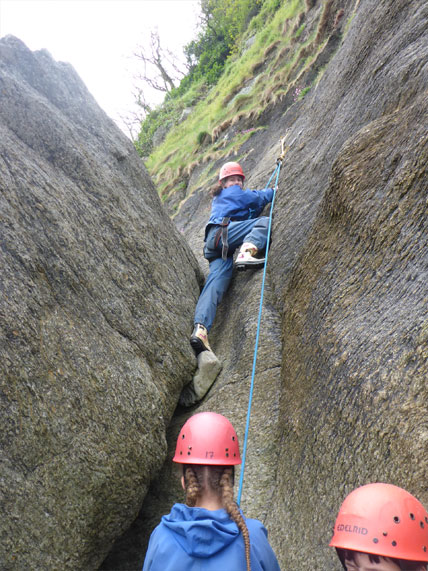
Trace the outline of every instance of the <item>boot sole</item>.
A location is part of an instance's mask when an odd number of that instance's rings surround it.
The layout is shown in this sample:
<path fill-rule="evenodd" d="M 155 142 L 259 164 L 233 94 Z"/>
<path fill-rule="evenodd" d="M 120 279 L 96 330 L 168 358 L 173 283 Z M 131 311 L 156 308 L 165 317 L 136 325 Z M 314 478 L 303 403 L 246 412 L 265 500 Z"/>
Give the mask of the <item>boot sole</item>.
<path fill-rule="evenodd" d="M 196 356 L 200 353 L 204 351 L 207 351 L 208 349 L 200 339 L 196 337 L 192 337 L 191 339 L 190 337 L 190 344 Z"/>
<path fill-rule="evenodd" d="M 244 271 L 248 269 L 256 269 L 261 268 L 263 267 L 265 262 L 263 261 L 261 262 L 252 262 L 240 263 L 242 264 L 236 263 L 235 265 L 238 271 Z"/>

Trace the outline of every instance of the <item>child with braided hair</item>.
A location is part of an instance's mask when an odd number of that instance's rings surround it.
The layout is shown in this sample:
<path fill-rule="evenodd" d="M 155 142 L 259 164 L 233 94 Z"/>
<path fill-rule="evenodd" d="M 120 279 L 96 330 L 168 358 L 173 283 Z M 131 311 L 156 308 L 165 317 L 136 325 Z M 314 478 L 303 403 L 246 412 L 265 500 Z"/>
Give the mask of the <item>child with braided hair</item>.
<path fill-rule="evenodd" d="M 186 495 L 186 504 L 175 504 L 169 514 L 164 517 L 152 533 L 146 555 L 143 571 L 194 571 L 202 569 L 206 571 L 279 571 L 279 565 L 267 538 L 267 531 L 259 520 L 245 518 L 233 498 L 234 466 L 241 463 L 238 440 L 234 428 L 224 416 L 211 412 L 203 412 L 190 417 L 180 431 L 173 461 L 182 464 L 183 472 L 181 479 Z"/>

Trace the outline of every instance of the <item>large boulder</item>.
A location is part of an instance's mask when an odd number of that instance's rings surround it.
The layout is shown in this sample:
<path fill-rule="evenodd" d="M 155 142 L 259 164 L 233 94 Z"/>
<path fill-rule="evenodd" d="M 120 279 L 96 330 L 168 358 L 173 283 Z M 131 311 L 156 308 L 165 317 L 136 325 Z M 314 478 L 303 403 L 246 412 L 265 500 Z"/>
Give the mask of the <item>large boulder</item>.
<path fill-rule="evenodd" d="M 130 142 L 99 107 L 70 65 L 55 62 L 45 50 L 33 53 L 15 37 L 0 39 L 0 270 L 1 274 L 0 385 L 0 495 L 2 499 L 0 569 L 97 569 L 115 538 L 134 520 L 151 479 L 162 464 L 167 450 L 165 434 L 183 385 L 191 379 L 196 365 L 188 341 L 201 278 L 195 257 L 164 212 L 150 178 Z"/>
<path fill-rule="evenodd" d="M 320 206 L 319 215 L 311 230 L 284 298 L 282 386 L 280 424 L 283 438 L 278 460 L 278 474 L 272 507 L 267 522 L 284 568 L 299 568 L 304 563 L 313 569 L 335 568 L 333 552 L 327 548 L 335 516 L 344 497 L 355 487 L 374 481 L 390 482 L 408 489 L 427 505 L 426 474 L 428 466 L 427 448 L 428 358 L 428 265 L 427 170 L 428 148 L 426 95 L 422 93 L 412 103 L 370 122 L 345 143 L 334 162 L 329 186 Z M 324 546 L 318 550 L 310 549 L 311 544 Z"/>

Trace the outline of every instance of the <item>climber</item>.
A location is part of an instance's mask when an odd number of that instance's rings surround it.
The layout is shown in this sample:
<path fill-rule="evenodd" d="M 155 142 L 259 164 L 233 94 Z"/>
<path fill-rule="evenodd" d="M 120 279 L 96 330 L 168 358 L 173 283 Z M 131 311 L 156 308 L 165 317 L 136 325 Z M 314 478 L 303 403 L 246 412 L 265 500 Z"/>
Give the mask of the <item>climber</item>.
<path fill-rule="evenodd" d="M 212 193 L 213 198 L 210 218 L 205 229 L 204 257 L 209 261 L 209 274 L 196 306 L 193 331 L 190 338 L 190 343 L 196 355 L 205 350 L 211 351 L 208 340 L 208 333 L 213 323 L 217 307 L 230 284 L 233 268 L 233 255 L 236 249 L 241 247 L 235 263 L 238 270 L 262 268 L 266 259 L 259 255 L 266 247 L 269 223 L 269 218 L 265 216 L 259 217 L 265 206 L 273 199 L 273 189 L 256 190 L 242 189 L 245 178 L 241 165 L 236 162 L 227 162 L 221 167 L 219 175 L 219 185 Z"/>
<path fill-rule="evenodd" d="M 162 517 L 160 524 L 152 531 L 142 571 L 170 571 L 200 569 L 207 571 L 231 570 L 254 571 L 279 571 L 279 565 L 267 538 L 267 531 L 259 520 L 245 518 L 233 499 L 234 467 L 241 463 L 238 440 L 232 424 L 222 415 L 212 412 L 202 412 L 190 417 L 183 426 L 179 434 L 173 461 L 182 465 L 181 483 L 186 495 L 186 505 L 179 503 L 174 505 L 170 513 Z"/>
<path fill-rule="evenodd" d="M 341 506 L 335 523 L 333 537 L 330 543 L 336 550 L 344 569 L 348 571 L 426 571 L 428 566 L 428 513 L 420 502 L 413 496 L 403 489 L 394 485 L 382 483 L 374 483 L 359 487 L 347 496 Z"/>

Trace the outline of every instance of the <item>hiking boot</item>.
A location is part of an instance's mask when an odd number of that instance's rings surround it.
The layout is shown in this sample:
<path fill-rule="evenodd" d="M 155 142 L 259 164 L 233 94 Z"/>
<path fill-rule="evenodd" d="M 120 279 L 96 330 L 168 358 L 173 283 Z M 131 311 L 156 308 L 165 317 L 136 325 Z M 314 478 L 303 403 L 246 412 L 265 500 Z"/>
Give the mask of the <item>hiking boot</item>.
<path fill-rule="evenodd" d="M 208 341 L 208 334 L 207 330 L 205 326 L 201 324 L 195 324 L 194 329 L 190 338 L 190 344 L 196 356 L 203 351 L 211 351 Z"/>
<path fill-rule="evenodd" d="M 254 257 L 256 256 L 258 249 L 254 244 L 248 243 L 244 243 L 241 247 L 240 251 L 237 257 L 235 264 L 238 270 L 245 270 L 248 268 L 255 269 L 263 267 L 265 262 L 265 257 L 259 258 Z"/>

